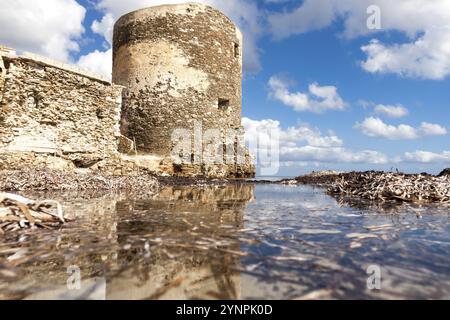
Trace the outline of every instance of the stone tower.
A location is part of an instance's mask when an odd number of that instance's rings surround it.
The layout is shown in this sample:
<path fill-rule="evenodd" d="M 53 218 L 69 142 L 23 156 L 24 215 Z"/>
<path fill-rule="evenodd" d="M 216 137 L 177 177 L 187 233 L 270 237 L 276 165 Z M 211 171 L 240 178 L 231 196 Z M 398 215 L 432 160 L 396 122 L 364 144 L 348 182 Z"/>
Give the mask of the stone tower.
<path fill-rule="evenodd" d="M 123 98 L 122 117 L 122 133 L 136 142 L 136 147 L 140 154 L 153 154 L 165 157 L 169 156 L 174 146 L 171 137 L 173 131 L 179 128 L 194 130 L 195 125 L 201 124 L 203 130 L 218 128 L 223 132 L 228 129 L 241 129 L 242 91 L 242 34 L 232 21 L 221 12 L 209 6 L 195 3 L 156 6 L 132 12 L 121 17 L 114 26 L 113 61 L 113 82 L 126 87 Z M 253 172 L 237 175 L 252 176 Z M 254 167 L 243 170 L 254 171 Z M 248 166 L 252 160 L 247 159 Z"/>

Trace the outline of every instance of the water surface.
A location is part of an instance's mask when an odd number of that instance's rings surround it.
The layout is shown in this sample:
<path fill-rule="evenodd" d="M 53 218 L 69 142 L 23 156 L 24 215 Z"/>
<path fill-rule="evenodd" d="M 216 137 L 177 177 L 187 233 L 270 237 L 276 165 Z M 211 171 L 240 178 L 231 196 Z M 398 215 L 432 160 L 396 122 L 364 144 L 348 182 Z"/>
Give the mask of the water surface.
<path fill-rule="evenodd" d="M 63 202 L 65 211 L 74 220 L 59 230 L 29 231 L 5 235 L 0 240 L 0 299 L 273 299 L 300 299 L 304 298 L 327 299 L 377 299 L 450 298 L 450 223 L 448 207 L 377 206 L 349 205 L 326 195 L 323 190 L 305 186 L 236 184 L 220 186 L 188 187 L 166 187 L 150 199 L 128 194 L 25 194 L 29 196 L 56 198 Z M 381 289 L 369 290 L 367 268 L 376 266 L 381 272 Z M 81 287 L 76 289 L 74 278 L 80 270 Z"/>

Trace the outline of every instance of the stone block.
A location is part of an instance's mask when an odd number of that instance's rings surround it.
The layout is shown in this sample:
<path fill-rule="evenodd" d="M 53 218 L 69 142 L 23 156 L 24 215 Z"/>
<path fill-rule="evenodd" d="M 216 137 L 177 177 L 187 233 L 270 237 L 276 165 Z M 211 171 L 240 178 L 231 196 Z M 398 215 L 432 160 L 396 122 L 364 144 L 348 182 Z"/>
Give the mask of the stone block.
<path fill-rule="evenodd" d="M 119 152 L 125 154 L 132 154 L 135 148 L 134 147 L 134 142 L 130 139 L 122 135 L 119 137 L 118 150 Z"/>

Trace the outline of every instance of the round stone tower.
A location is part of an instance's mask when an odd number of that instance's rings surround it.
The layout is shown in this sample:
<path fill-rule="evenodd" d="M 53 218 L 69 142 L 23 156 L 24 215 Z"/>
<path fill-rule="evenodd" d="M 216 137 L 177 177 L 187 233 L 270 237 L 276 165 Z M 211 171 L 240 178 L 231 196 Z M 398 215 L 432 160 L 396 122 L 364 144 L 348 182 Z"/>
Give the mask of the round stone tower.
<path fill-rule="evenodd" d="M 144 154 L 148 153 L 164 156 L 169 156 L 173 147 L 171 137 L 173 130 L 181 128 L 194 130 L 194 126 L 200 123 L 203 129 L 217 128 L 221 130 L 241 128 L 242 88 L 242 34 L 232 21 L 221 12 L 209 6 L 195 3 L 155 6 L 126 14 L 117 21 L 114 28 L 113 61 L 113 82 L 127 88 L 124 92 L 122 114 L 122 133 L 129 138 L 136 141 L 137 150 Z"/>
<path fill-rule="evenodd" d="M 172 140 L 173 134 L 178 131 L 191 132 L 192 143 L 188 152 L 189 163 L 183 162 L 182 167 L 172 158 L 174 171 L 184 175 L 231 176 L 239 177 L 254 176 L 255 169 L 248 151 L 238 147 L 242 139 L 229 140 L 229 132 L 241 130 L 242 88 L 242 34 L 232 21 L 221 12 L 209 6 L 195 3 L 157 6 L 135 11 L 125 15 L 118 20 L 114 27 L 113 60 L 113 82 L 125 87 L 123 98 L 121 129 L 123 135 L 136 142 L 135 146 L 140 154 L 158 155 L 166 159 L 177 153 L 177 141 Z M 210 149 L 203 140 L 211 130 L 218 132 L 221 140 L 213 150 L 214 155 L 205 151 Z M 234 145 L 233 153 L 228 150 L 230 145 Z M 213 162 L 222 157 L 225 162 Z M 183 146 L 183 154 L 187 153 Z"/>

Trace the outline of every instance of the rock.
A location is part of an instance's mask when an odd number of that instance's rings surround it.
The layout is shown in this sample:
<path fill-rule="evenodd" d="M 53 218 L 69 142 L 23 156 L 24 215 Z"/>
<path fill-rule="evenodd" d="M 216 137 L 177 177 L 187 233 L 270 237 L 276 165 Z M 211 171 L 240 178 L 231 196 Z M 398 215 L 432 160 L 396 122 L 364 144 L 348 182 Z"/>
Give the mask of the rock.
<path fill-rule="evenodd" d="M 448 168 L 444 169 L 438 176 L 440 177 L 445 176 L 450 176 L 450 168 Z"/>
<path fill-rule="evenodd" d="M 74 164 L 76 168 L 89 168 L 102 161 L 102 158 L 101 157 L 93 156 L 86 156 L 80 155 L 82 156 L 72 157 L 72 161 Z"/>
<path fill-rule="evenodd" d="M 174 174 L 174 165 L 172 161 L 169 157 L 165 158 L 160 162 L 159 168 L 160 172 L 164 175 L 170 175 L 170 176 Z"/>
<path fill-rule="evenodd" d="M 134 142 L 130 139 L 125 136 L 121 135 L 119 138 L 118 151 L 121 153 L 126 154 L 130 154 L 133 152 L 134 148 Z"/>

